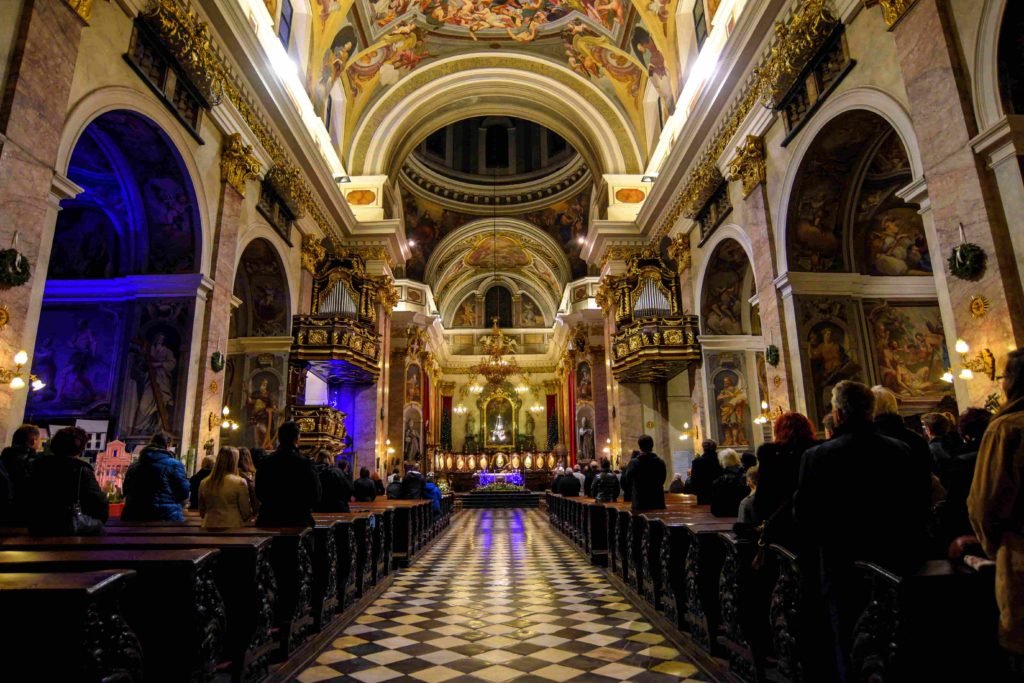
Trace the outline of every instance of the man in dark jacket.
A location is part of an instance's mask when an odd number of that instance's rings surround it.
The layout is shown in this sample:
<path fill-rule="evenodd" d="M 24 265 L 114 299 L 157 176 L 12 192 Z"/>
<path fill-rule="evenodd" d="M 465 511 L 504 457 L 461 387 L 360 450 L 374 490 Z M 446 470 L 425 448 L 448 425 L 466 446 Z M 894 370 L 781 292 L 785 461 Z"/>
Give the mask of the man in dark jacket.
<path fill-rule="evenodd" d="M 912 565 L 914 544 L 907 542 L 923 533 L 916 521 L 922 519 L 922 497 L 906 495 L 920 486 L 919 466 L 909 448 L 902 442 L 883 435 L 872 419 L 875 397 L 869 387 L 854 381 L 842 381 L 833 388 L 832 403 L 836 425 L 834 438 L 807 450 L 802 457 L 797 490 L 794 497 L 794 516 L 801 533 L 801 578 L 807 603 L 801 615 L 807 630 L 805 679 L 817 681 L 845 680 L 853 625 L 856 618 L 858 577 L 853 562 L 860 560 L 875 562 L 899 572 Z"/>
<path fill-rule="evenodd" d="M 625 484 L 626 478 L 626 473 L 631 471 L 635 465 L 636 461 L 640 454 L 640 450 L 634 450 L 631 454 L 630 460 L 623 469 L 620 476 L 620 484 L 624 503 L 625 502 L 631 502 L 632 492 L 632 488 L 627 488 Z"/>
<path fill-rule="evenodd" d="M 898 411 L 898 403 L 894 393 L 879 385 L 870 388 L 874 398 L 874 424 L 882 435 L 895 439 L 907 445 L 910 450 L 916 473 L 916 485 L 906 492 L 915 498 L 913 508 L 921 513 L 921 518 L 914 521 L 918 532 L 912 539 L 923 543 L 925 530 L 929 520 L 932 503 L 932 482 L 933 460 L 926 440 L 922 436 L 907 428 Z"/>
<path fill-rule="evenodd" d="M 164 434 L 158 433 L 153 436 L 136 461 L 126 471 L 123 488 L 125 503 L 121 518 L 126 521 L 185 521 L 182 507 L 190 498 L 190 485 L 182 463 L 169 452 L 169 438 Z"/>
<path fill-rule="evenodd" d="M 692 462 L 690 475 L 684 486 L 685 493 L 696 495 L 698 504 L 703 505 L 710 504 L 713 484 L 716 479 L 722 475 L 723 471 L 717 456 L 717 445 L 715 441 L 709 439 L 702 442 L 702 455 Z"/>
<path fill-rule="evenodd" d="M 297 423 L 289 421 L 282 424 L 278 430 L 279 448 L 264 460 L 256 475 L 256 493 L 261 505 L 257 520 L 258 526 L 313 526 L 312 511 L 321 498 L 321 486 L 313 462 L 298 451 L 300 432 Z"/>
<path fill-rule="evenodd" d="M 22 525 L 26 523 L 27 495 L 32 464 L 41 449 L 41 432 L 37 426 L 25 424 L 16 429 L 12 437 L 12 445 L 4 449 L 0 455 L 0 462 L 7 473 L 10 501 L 6 517 L 0 518 L 0 523 L 15 525 Z"/>
<path fill-rule="evenodd" d="M 601 459 L 601 473 L 595 477 L 591 488 L 595 501 L 603 503 L 616 501 L 620 493 L 621 487 L 617 476 L 612 473 L 609 460 L 606 456 Z"/>
<path fill-rule="evenodd" d="M 349 512 L 349 503 L 353 494 L 352 485 L 342 469 L 336 466 L 334 455 L 325 449 L 318 453 L 316 469 L 321 487 L 321 495 L 319 503 L 314 506 L 314 510 L 320 512 Z"/>
<path fill-rule="evenodd" d="M 353 484 L 353 494 L 357 502 L 371 502 L 375 500 L 377 493 L 376 485 L 373 479 L 370 478 L 370 473 L 368 468 L 363 467 L 360 471 L 360 476 Z"/>
<path fill-rule="evenodd" d="M 215 464 L 215 459 L 211 456 L 204 456 L 202 460 L 200 469 L 195 472 L 189 480 L 190 489 L 189 500 L 189 510 L 198 510 L 199 506 L 199 489 L 203 480 L 210 476 Z"/>
<path fill-rule="evenodd" d="M 572 470 L 567 470 L 560 479 L 558 488 L 558 492 L 564 497 L 575 497 L 579 496 L 582 490 L 582 485 L 580 479 L 575 476 Z"/>
<path fill-rule="evenodd" d="M 640 454 L 636 459 L 632 461 L 623 474 L 621 483 L 624 490 L 631 490 L 630 499 L 633 511 L 665 509 L 664 487 L 667 475 L 667 469 L 665 464 L 653 451 L 654 442 L 652 437 L 645 434 L 638 439 Z"/>
<path fill-rule="evenodd" d="M 596 461 L 591 461 L 587 466 L 584 475 L 583 491 L 585 496 L 591 497 L 593 496 L 592 489 L 593 482 L 598 473 L 598 465 Z"/>
<path fill-rule="evenodd" d="M 402 498 L 402 482 L 398 479 L 394 479 L 386 486 L 386 497 L 391 500 L 397 500 Z"/>
<path fill-rule="evenodd" d="M 933 459 L 933 470 L 937 473 L 942 469 L 944 465 L 955 458 L 964 451 L 964 442 L 956 431 L 952 422 L 942 413 L 929 412 L 923 415 L 921 420 L 928 442 L 929 449 Z"/>
<path fill-rule="evenodd" d="M 401 483 L 401 498 L 408 500 L 420 499 L 424 497 L 424 477 L 418 470 L 417 465 L 413 464 L 408 467 L 408 469 Z"/>

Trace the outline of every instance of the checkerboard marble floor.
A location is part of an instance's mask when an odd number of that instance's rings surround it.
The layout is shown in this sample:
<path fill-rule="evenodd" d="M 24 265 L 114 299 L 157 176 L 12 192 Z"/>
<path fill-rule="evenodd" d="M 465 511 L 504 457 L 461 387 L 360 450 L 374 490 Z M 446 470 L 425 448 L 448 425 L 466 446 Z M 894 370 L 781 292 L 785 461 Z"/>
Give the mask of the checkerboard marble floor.
<path fill-rule="evenodd" d="M 535 510 L 472 510 L 459 513 L 450 529 L 413 567 L 400 573 L 390 588 L 333 641 L 296 679 L 304 683 L 323 681 L 402 681 L 445 682 L 570 681 L 599 683 L 617 681 L 704 681 L 709 680 L 664 638 L 606 579 L 549 526 L 545 516 Z"/>

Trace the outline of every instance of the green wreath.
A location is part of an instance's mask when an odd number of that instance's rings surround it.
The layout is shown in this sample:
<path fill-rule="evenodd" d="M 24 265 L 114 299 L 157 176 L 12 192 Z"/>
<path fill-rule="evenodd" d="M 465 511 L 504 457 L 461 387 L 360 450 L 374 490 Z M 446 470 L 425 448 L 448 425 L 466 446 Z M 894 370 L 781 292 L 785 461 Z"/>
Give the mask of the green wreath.
<path fill-rule="evenodd" d="M 780 354 L 779 349 L 776 345 L 772 344 L 766 348 L 766 359 L 767 363 L 776 368 L 780 360 Z"/>
<path fill-rule="evenodd" d="M 952 252 L 948 260 L 948 264 L 951 274 L 960 279 L 970 281 L 977 280 L 985 270 L 987 255 L 981 247 L 975 244 L 965 242 L 953 248 Z"/>
<path fill-rule="evenodd" d="M 0 250 L 0 288 L 7 289 L 25 284 L 29 279 L 31 275 L 29 261 L 14 248 Z"/>

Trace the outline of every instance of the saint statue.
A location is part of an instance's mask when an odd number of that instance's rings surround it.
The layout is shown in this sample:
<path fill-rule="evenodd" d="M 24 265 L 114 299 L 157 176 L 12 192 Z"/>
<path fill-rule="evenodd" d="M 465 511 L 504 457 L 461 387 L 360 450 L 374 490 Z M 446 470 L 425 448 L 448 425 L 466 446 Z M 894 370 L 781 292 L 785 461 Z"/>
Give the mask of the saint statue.
<path fill-rule="evenodd" d="M 475 440 L 476 432 L 475 417 L 473 412 L 471 411 L 467 413 L 465 424 L 465 434 L 466 438 L 474 438 Z"/>
<path fill-rule="evenodd" d="M 406 424 L 404 439 L 404 458 L 407 462 L 416 461 L 420 458 L 420 437 L 413 425 L 413 421 L 409 420 Z"/>
<path fill-rule="evenodd" d="M 531 412 L 527 412 L 525 420 L 525 435 L 531 439 L 534 437 L 535 425 L 535 420 Z"/>
<path fill-rule="evenodd" d="M 734 384 L 733 378 L 727 375 L 723 379 L 723 385 L 716 397 L 719 407 L 719 414 L 723 435 L 723 445 L 749 445 L 746 436 L 745 424 L 747 408 L 747 400 L 746 395 L 742 388 Z"/>
<path fill-rule="evenodd" d="M 578 431 L 578 451 L 580 460 L 592 460 L 595 455 L 595 437 L 593 428 L 590 425 L 586 416 L 583 415 L 580 427 Z"/>

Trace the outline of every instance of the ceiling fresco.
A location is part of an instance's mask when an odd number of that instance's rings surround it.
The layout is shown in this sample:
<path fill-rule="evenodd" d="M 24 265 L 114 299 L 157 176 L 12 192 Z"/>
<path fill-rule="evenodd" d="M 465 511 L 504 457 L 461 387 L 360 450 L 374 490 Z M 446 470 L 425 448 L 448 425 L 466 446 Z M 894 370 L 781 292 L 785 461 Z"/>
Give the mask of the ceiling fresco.
<path fill-rule="evenodd" d="M 660 120 L 644 114 L 649 83 L 664 116 L 671 112 L 680 90 L 679 65 L 674 17 L 678 0 L 657 0 L 631 3 L 620 0 L 362 0 L 316 0 L 307 85 L 319 115 L 326 116 L 330 99 L 331 116 L 340 130 L 332 131 L 344 157 L 361 116 L 392 86 L 426 63 L 483 50 L 517 50 L 561 65 L 597 86 L 625 115 L 637 140 L 649 140 L 648 128 L 660 125 Z"/>

